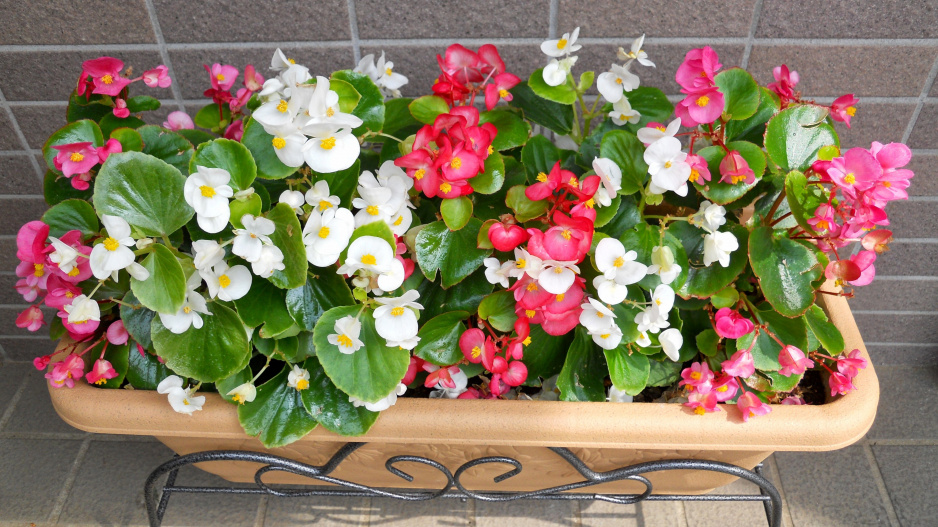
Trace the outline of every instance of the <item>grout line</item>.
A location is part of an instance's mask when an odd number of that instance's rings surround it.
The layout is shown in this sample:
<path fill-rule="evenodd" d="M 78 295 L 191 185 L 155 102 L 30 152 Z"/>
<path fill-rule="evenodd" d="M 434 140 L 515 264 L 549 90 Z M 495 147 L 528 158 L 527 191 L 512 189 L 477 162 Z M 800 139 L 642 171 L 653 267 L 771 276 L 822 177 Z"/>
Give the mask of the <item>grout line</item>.
<path fill-rule="evenodd" d="M 892 342 L 864 342 L 865 346 L 870 347 L 870 346 L 885 347 L 907 347 L 930 348 L 934 347 L 938 348 L 938 343 L 914 343 Z"/>
<path fill-rule="evenodd" d="M 91 436 L 85 438 L 80 447 L 75 459 L 63 484 L 63 486 L 49 514 L 48 521 L 52 524 L 57 523 L 62 513 L 65 503 L 77 477 L 78 471 L 90 447 Z"/>
<path fill-rule="evenodd" d="M 922 109 L 924 102 L 930 91 L 938 74 L 938 56 L 936 56 L 922 90 L 918 99 L 916 107 L 911 117 L 901 140 L 902 143 L 907 143 L 916 124 Z"/>
<path fill-rule="evenodd" d="M 905 276 L 901 275 L 881 275 L 876 277 L 876 280 L 891 281 L 938 281 L 938 276 L 914 275 L 909 275 Z"/>
<path fill-rule="evenodd" d="M 350 32 L 354 63 L 356 66 L 361 59 L 361 45 L 359 35 L 359 31 L 355 4 L 355 0 L 347 0 L 349 18 Z"/>
<path fill-rule="evenodd" d="M 254 523 L 254 527 L 263 527 L 265 523 L 269 500 L 269 496 L 265 495 L 260 498 L 257 509 Z"/>
<path fill-rule="evenodd" d="M 474 527 L 477 525 L 476 508 L 476 500 L 470 498 L 467 502 L 466 512 L 467 514 L 467 526 Z"/>
<path fill-rule="evenodd" d="M 30 151 L 32 150 L 30 145 L 18 122 L 1 89 L 0 90 L 0 106 L 2 106 L 19 141 L 23 150 Z M 35 156 L 29 156 L 32 165 L 37 176 L 42 179 L 44 175 L 44 171 L 40 167 L 39 163 L 35 158 Z"/>
<path fill-rule="evenodd" d="M 898 517 L 892 503 L 879 466 L 874 454 L 868 442 L 864 440 L 862 447 L 867 458 L 873 477 L 874 482 L 878 490 L 884 507 L 892 527 L 901 527 Z"/>
<path fill-rule="evenodd" d="M 777 488 L 782 500 L 782 524 L 785 526 L 793 526 L 794 524 L 791 515 L 788 500 L 785 493 L 780 471 L 778 467 L 777 461 L 773 454 L 768 459 L 768 465 L 778 483 Z"/>
<path fill-rule="evenodd" d="M 750 57 L 756 30 L 760 19 L 763 5 L 763 0 L 756 0 L 753 10 L 749 32 L 742 59 L 740 64 L 743 69 L 747 69 Z"/>
<path fill-rule="evenodd" d="M 82 440 L 90 436 L 88 433 L 79 432 L 73 433 L 49 432 L 26 432 L 13 431 L 9 432 L 4 432 L 0 433 L 0 439 L 44 440 Z"/>
<path fill-rule="evenodd" d="M 556 39 L 558 32 L 559 6 L 559 0 L 550 0 L 548 16 L 549 20 L 548 39 Z"/>
<path fill-rule="evenodd" d="M 5 156 L 16 156 L 37 155 L 41 155 L 42 151 L 40 150 L 0 150 L 0 155 Z"/>
<path fill-rule="evenodd" d="M 906 201 L 909 202 L 934 202 L 938 201 L 938 196 L 909 196 Z"/>
<path fill-rule="evenodd" d="M 145 0 L 147 11 L 157 42 L 158 50 L 164 65 L 167 67 L 167 72 L 169 76 L 173 81 L 170 87 L 175 101 L 179 110 L 184 111 L 185 109 L 182 103 L 181 89 L 179 85 L 179 80 L 175 73 L 174 68 L 170 59 L 167 46 L 164 38 L 153 1 L 154 0 Z"/>
<path fill-rule="evenodd" d="M 938 446 L 938 439 L 878 439 L 880 440 L 872 439 L 868 439 L 867 443 L 872 446 Z"/>
<path fill-rule="evenodd" d="M 938 149 L 919 149 L 911 148 L 913 155 L 938 155 Z"/>
<path fill-rule="evenodd" d="M 855 315 L 882 315 L 905 316 L 914 316 L 918 315 L 933 316 L 938 315 L 938 311 L 934 310 L 863 310 L 857 309 L 851 311 Z"/>
<path fill-rule="evenodd" d="M 924 237 L 922 238 L 898 238 L 893 240 L 893 243 L 904 244 L 933 244 L 938 243 L 938 238 L 932 237 Z"/>
<path fill-rule="evenodd" d="M 44 195 L 40 194 L 22 194 L 20 195 L 0 195 L 0 200 L 14 199 L 23 198 L 34 198 L 45 199 Z M 33 161 L 35 161 L 35 157 L 33 155 Z M 34 163 L 38 166 L 38 162 Z"/>
<path fill-rule="evenodd" d="M 6 426 L 12 417 L 14 411 L 25 390 L 30 378 L 30 373 L 27 373 L 24 377 L 9 403 L 5 411 L 0 418 L 0 432 Z"/>

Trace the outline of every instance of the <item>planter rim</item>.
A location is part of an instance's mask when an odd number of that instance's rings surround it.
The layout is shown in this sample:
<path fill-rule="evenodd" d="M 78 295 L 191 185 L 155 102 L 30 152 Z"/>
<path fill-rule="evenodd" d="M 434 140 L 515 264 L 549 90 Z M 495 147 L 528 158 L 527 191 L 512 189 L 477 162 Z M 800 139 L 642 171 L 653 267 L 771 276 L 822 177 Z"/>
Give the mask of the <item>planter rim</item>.
<path fill-rule="evenodd" d="M 656 403 L 621 404 L 582 402 L 424 399 L 403 398 L 381 415 L 372 428 L 359 440 L 380 443 L 471 444 L 665 450 L 829 451 L 845 447 L 861 439 L 874 422 L 879 395 L 879 383 L 872 364 L 853 380 L 857 390 L 822 405 L 773 405 L 771 413 L 744 423 L 735 405 L 720 405 L 722 411 L 699 416 L 680 404 Z M 75 428 L 94 433 L 141 435 L 164 437 L 246 438 L 234 407 L 218 395 L 207 393 L 203 410 L 189 417 L 172 410 L 165 397 L 154 391 L 96 389 L 81 381 L 72 389 L 48 388 L 54 407 L 63 420 Z M 845 297 L 823 297 L 818 300 L 824 305 L 832 322 L 842 331 L 848 351 L 856 347 L 869 362 L 869 357 Z M 299 441 L 344 442 L 357 440 L 327 431 L 321 425 Z"/>

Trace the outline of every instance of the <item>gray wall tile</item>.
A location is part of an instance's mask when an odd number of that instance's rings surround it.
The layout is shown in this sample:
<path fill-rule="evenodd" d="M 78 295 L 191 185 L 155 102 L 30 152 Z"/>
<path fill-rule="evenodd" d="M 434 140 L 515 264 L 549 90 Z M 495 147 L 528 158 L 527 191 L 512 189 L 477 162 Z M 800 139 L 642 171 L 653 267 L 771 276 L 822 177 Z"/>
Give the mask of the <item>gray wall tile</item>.
<path fill-rule="evenodd" d="M 866 286 L 854 288 L 855 296 L 850 302 L 851 308 L 855 310 L 884 310 L 907 311 L 938 311 L 938 281 L 915 282 L 911 281 L 874 280 L 874 282 Z M 879 257 L 886 259 L 893 256 L 891 251 Z"/>
<path fill-rule="evenodd" d="M 902 238 L 924 238 L 936 236 L 935 225 L 926 219 L 935 216 L 935 212 L 938 207 L 938 202 L 916 201 L 911 202 L 903 201 L 895 201 L 888 205 L 887 210 L 890 220 L 889 228 L 893 231 L 895 236 Z"/>
<path fill-rule="evenodd" d="M 17 150 L 23 147 L 22 146 L 5 111 L 0 111 L 0 150 Z"/>
<path fill-rule="evenodd" d="M 938 436 L 938 412 L 933 411 L 938 403 L 938 391 L 934 390 L 938 382 L 938 367 L 882 367 L 877 370 L 881 388 L 879 406 L 876 419 L 868 435 L 871 440 L 884 439 L 933 439 Z"/>
<path fill-rule="evenodd" d="M 577 26 L 581 27 L 580 36 L 584 38 L 605 37 L 635 38 L 643 33 L 656 37 L 698 37 L 713 36 L 744 37 L 748 35 L 755 0 L 728 0 L 716 5 L 705 0 L 694 0 L 678 2 L 661 2 L 650 0 L 606 1 L 570 0 L 560 0 L 558 33 L 571 31 Z"/>
<path fill-rule="evenodd" d="M 928 101 L 922 108 L 910 137 L 908 143 L 911 148 L 919 148 L 934 149 L 938 148 L 938 113 L 938 102 Z"/>
<path fill-rule="evenodd" d="M 938 244 L 922 243 L 891 243 L 889 253 L 879 256 L 876 265 L 877 273 L 881 275 L 929 276 L 938 275 L 938 268 L 933 263 L 938 260 Z"/>
<path fill-rule="evenodd" d="M 59 433 L 83 433 L 64 422 L 58 415 L 52 405 L 47 386 L 48 380 L 44 378 L 45 372 L 34 370 L 30 372 L 24 392 L 4 430 L 6 432 Z"/>
<path fill-rule="evenodd" d="M 935 500 L 934 478 L 938 470 L 938 446 L 884 446 L 874 445 L 872 448 L 894 509 L 901 524 L 907 526 L 923 526 L 932 525 L 938 516 L 938 500 Z"/>
<path fill-rule="evenodd" d="M 938 314 L 930 315 L 898 315 L 854 313 L 855 318 L 861 334 L 864 340 L 880 342 L 938 343 Z"/>
<path fill-rule="evenodd" d="M 872 345 L 868 343 L 867 348 L 870 354 L 873 364 L 878 367 L 882 365 L 891 366 L 915 366 L 919 367 L 928 366 L 938 366 L 938 344 L 912 347 L 911 346 L 887 344 L 878 344 Z"/>
<path fill-rule="evenodd" d="M 851 121 L 851 127 L 847 127 L 845 123 L 835 122 L 835 126 L 841 141 L 841 145 L 844 149 L 857 146 L 869 149 L 872 141 L 878 141 L 882 143 L 895 142 L 900 142 L 915 108 L 915 104 L 905 103 L 878 103 L 865 102 L 862 98 L 857 107 L 857 115 Z"/>
<path fill-rule="evenodd" d="M 938 13 L 934 4 L 928 1 L 890 0 L 881 1 L 831 0 L 823 4 L 823 14 L 810 15 L 821 7 L 814 0 L 765 0 L 756 33 L 756 37 L 823 38 L 932 38 L 938 36 L 938 29 L 933 22 Z"/>
<path fill-rule="evenodd" d="M 910 196 L 921 196 L 925 195 L 932 196 L 938 195 L 938 155 L 926 154 L 917 153 L 913 155 L 912 160 L 907 168 L 913 171 L 915 175 L 908 190 Z"/>
<path fill-rule="evenodd" d="M 20 278 L 13 274 L 0 274 L 0 304 L 24 304 L 24 308 L 26 303 L 22 296 L 15 290 L 15 284 Z"/>
<path fill-rule="evenodd" d="M 66 106 L 54 106 L 45 105 L 41 106 L 13 106 L 13 111 L 31 149 L 41 149 L 44 144 L 51 134 L 67 124 L 66 115 Z M 63 99 L 67 98 L 66 94 Z"/>
<path fill-rule="evenodd" d="M 23 224 L 29 221 L 38 220 L 47 208 L 44 198 L 40 197 L 24 197 L 16 198 L 4 199 L 0 204 L 4 209 L 7 214 L 7 218 L 0 226 L 0 235 L 15 235 Z"/>
<path fill-rule="evenodd" d="M 47 334 L 43 334 L 42 331 L 35 333 L 36 338 L 6 338 L 0 337 L 0 345 L 11 361 L 31 362 L 35 357 L 50 354 L 54 351 L 56 342 L 52 341 L 47 338 Z M 17 334 L 28 333 L 24 330 L 17 328 Z"/>
<path fill-rule="evenodd" d="M 0 17 L 0 34 L 4 35 L 2 44 L 105 44 L 128 43 L 156 43 L 144 0 L 130 0 L 122 2 L 114 2 L 106 0 L 84 0 L 79 4 L 54 0 L 40 0 L 30 2 L 4 3 L 4 16 Z"/>
<path fill-rule="evenodd" d="M 496 37 L 500 38 L 547 37 L 549 22 L 549 2 L 545 0 L 525 0 L 510 2 L 487 0 L 479 2 L 453 2 L 444 7 L 434 2 L 408 2 L 377 0 L 357 0 L 355 4 L 360 39 L 417 38 L 441 38 L 448 39 Z M 485 12 L 485 16 L 477 15 Z"/>
<path fill-rule="evenodd" d="M 15 238 L 11 236 L 7 238 L 0 238 L 0 272 L 8 272 L 12 273 L 19 262 L 16 256 L 17 247 Z M 18 223 L 17 228 L 22 225 L 22 223 Z"/>
<path fill-rule="evenodd" d="M 29 156 L 0 156 L 0 194 L 42 194 L 42 186 L 33 167 Z"/>

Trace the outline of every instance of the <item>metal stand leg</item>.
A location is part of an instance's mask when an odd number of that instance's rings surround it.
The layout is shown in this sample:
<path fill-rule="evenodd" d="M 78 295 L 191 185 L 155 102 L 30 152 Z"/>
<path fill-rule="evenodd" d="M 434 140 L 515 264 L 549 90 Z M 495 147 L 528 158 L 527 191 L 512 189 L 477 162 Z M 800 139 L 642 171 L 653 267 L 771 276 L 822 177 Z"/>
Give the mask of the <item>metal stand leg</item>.
<path fill-rule="evenodd" d="M 510 464 L 512 469 L 494 479 L 497 484 L 520 473 L 523 467 L 519 461 L 508 457 L 483 457 L 465 463 L 453 473 L 439 462 L 420 456 L 394 456 L 385 461 L 385 469 L 410 483 L 415 478 L 395 466 L 401 462 L 416 462 L 435 468 L 447 478 L 445 486 L 437 490 L 400 490 L 367 486 L 330 476 L 337 466 L 365 443 L 347 443 L 322 466 L 314 466 L 268 454 L 248 451 L 209 451 L 174 457 L 153 471 L 145 483 L 146 506 L 151 527 L 158 527 L 161 523 L 171 494 L 175 492 L 192 493 L 267 494 L 284 497 L 321 496 L 378 496 L 410 501 L 420 501 L 438 498 L 470 498 L 485 501 L 511 501 L 521 499 L 573 500 L 598 500 L 621 504 L 633 504 L 644 500 L 655 501 L 762 501 L 770 527 L 781 527 L 781 497 L 774 485 L 763 476 L 761 464 L 752 471 L 730 464 L 701 460 L 667 460 L 641 463 L 604 472 L 595 472 L 567 448 L 548 448 L 573 467 L 584 478 L 578 482 L 526 492 L 478 492 L 465 488 L 459 479 L 468 469 L 488 463 Z M 643 474 L 669 470 L 700 470 L 724 473 L 750 481 L 759 487 L 760 495 L 653 495 L 651 483 Z M 255 488 L 175 486 L 175 480 L 179 469 L 186 465 L 210 461 L 247 461 L 264 465 L 255 473 Z M 272 471 L 288 472 L 335 485 L 330 487 L 272 488 L 262 481 L 263 475 Z M 644 493 L 623 495 L 572 493 L 568 491 L 621 480 L 637 481 L 645 486 Z M 156 482 L 166 473 L 170 474 L 161 488 Z"/>

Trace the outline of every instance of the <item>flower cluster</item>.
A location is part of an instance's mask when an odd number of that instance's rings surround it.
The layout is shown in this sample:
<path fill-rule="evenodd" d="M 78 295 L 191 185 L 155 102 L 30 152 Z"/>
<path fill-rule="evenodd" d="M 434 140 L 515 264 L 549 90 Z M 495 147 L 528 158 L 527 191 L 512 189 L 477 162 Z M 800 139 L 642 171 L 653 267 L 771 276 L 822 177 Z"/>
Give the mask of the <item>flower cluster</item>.
<path fill-rule="evenodd" d="M 437 60 L 441 73 L 432 86 L 433 93 L 446 101 L 449 106 L 473 105 L 477 94 L 483 94 L 487 110 L 493 109 L 500 100 L 511 101 L 513 97 L 509 90 L 522 81 L 519 77 L 506 71 L 505 64 L 495 46 L 490 44 L 483 45 L 477 51 L 473 51 L 459 44 L 453 44 L 447 48 L 443 55 L 437 55 Z"/>
<path fill-rule="evenodd" d="M 544 41 L 541 45 L 541 51 L 551 59 L 542 72 L 544 82 L 550 86 L 558 86 L 565 83 L 578 58 L 574 53 L 583 47 L 575 42 L 579 35 L 579 26 L 571 33 L 564 33 L 561 38 Z"/>
<path fill-rule="evenodd" d="M 110 57 L 101 57 L 82 62 L 82 72 L 78 80 L 76 91 L 76 95 L 90 99 L 94 94 L 109 97 L 103 103 L 113 108 L 112 112 L 115 117 L 122 119 L 129 117 L 132 111 L 128 106 L 127 86 L 135 82 L 141 81 L 150 88 L 168 88 L 172 83 L 166 66 L 160 65 L 153 69 L 145 71 L 140 77 L 131 78 L 130 68 L 124 71 L 124 62 L 116 58 Z"/>
<path fill-rule="evenodd" d="M 723 112 L 725 105 L 724 95 L 717 87 L 714 80 L 715 73 L 722 67 L 716 52 L 708 46 L 689 51 L 676 73 L 676 79 L 686 97 L 675 106 L 675 115 L 680 119 L 683 126 L 689 127 L 711 123 L 717 120 Z"/>
<path fill-rule="evenodd" d="M 401 96 L 399 89 L 408 83 L 407 77 L 393 70 L 394 65 L 392 61 L 386 60 L 383 50 L 376 63 L 373 54 L 369 54 L 364 56 L 353 71 L 359 73 L 366 75 L 381 89 L 385 97 L 389 96 L 397 98 Z"/>
<path fill-rule="evenodd" d="M 91 181 L 95 173 L 94 169 L 105 162 L 110 154 L 122 152 L 122 144 L 115 139 L 109 139 L 104 146 L 95 147 L 92 142 L 78 142 L 53 146 L 57 153 L 53 161 L 55 168 L 68 178 L 73 188 L 83 191 L 89 189 Z"/>
<path fill-rule="evenodd" d="M 799 74 L 795 71 L 789 69 L 786 64 L 773 68 L 773 74 L 775 81 L 765 86 L 779 96 L 781 109 L 787 108 L 793 104 L 805 102 L 801 98 L 801 93 L 795 89 L 800 80 Z M 854 94 L 845 94 L 835 99 L 829 107 L 831 120 L 845 123 L 849 129 L 851 118 L 857 114 L 855 106 L 859 101 Z"/>
<path fill-rule="evenodd" d="M 628 52 L 620 47 L 617 54 L 618 60 L 625 61 L 621 65 L 613 63 L 609 71 L 600 74 L 596 80 L 598 89 L 603 98 L 614 106 L 608 116 L 615 124 L 620 125 L 627 123 L 638 123 L 641 116 L 631 105 L 624 93 L 630 92 L 639 87 L 640 83 L 640 78 L 629 70 L 634 61 L 644 66 L 656 67 L 654 63 L 648 59 L 647 54 L 642 48 L 644 41 L 644 34 L 633 41 Z"/>

